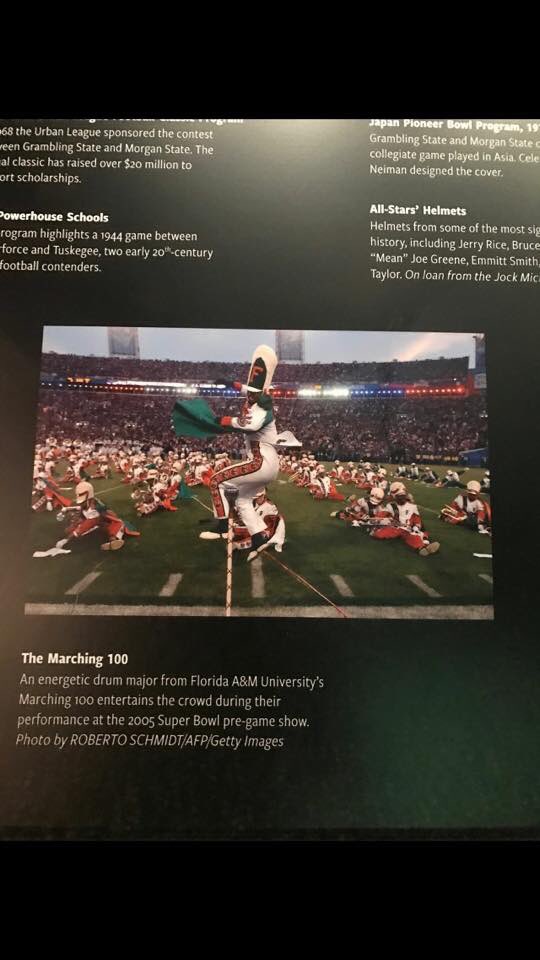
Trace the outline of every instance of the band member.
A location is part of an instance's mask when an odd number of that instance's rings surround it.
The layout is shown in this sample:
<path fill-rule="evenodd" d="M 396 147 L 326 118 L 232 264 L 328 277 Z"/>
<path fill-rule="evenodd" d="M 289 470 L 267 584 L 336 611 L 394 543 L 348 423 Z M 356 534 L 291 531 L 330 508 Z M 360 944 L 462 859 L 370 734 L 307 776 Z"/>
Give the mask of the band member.
<path fill-rule="evenodd" d="M 437 473 L 432 469 L 428 467 L 422 475 L 420 479 L 423 483 L 431 485 L 437 483 L 438 479 Z"/>
<path fill-rule="evenodd" d="M 354 462 L 349 462 L 343 469 L 341 476 L 341 482 L 347 484 L 352 482 L 352 475 L 354 468 Z"/>
<path fill-rule="evenodd" d="M 253 501 L 253 506 L 256 513 L 265 523 L 265 529 L 268 536 L 268 547 L 273 546 L 276 552 L 282 552 L 285 536 L 285 521 L 275 504 L 268 499 L 265 488 L 259 490 Z M 238 550 L 250 549 L 252 539 L 247 527 L 243 525 L 237 510 L 233 508 L 233 516 L 235 521 L 233 529 L 233 549 Z M 207 531 L 200 535 L 205 540 L 220 539 L 219 533 Z M 248 561 L 255 559 L 259 552 L 252 550 L 248 556 Z"/>
<path fill-rule="evenodd" d="M 341 480 L 344 468 L 339 460 L 334 460 L 334 466 L 330 474 L 331 478 L 337 481 L 341 482 Z"/>
<path fill-rule="evenodd" d="M 345 496 L 337 491 L 334 481 L 326 473 L 324 465 L 319 465 L 312 473 L 310 485 L 310 490 L 315 500 L 327 499 L 345 501 Z"/>
<path fill-rule="evenodd" d="M 272 400 L 268 392 L 277 363 L 277 358 L 271 347 L 259 346 L 254 353 L 247 384 L 243 385 L 235 381 L 234 385 L 246 398 L 240 417 L 222 417 L 219 422 L 221 426 L 244 435 L 246 458 L 241 463 L 226 467 L 214 473 L 209 484 L 217 524 L 215 532 L 222 534 L 227 532 L 228 525 L 229 503 L 226 495 L 228 490 L 238 490 L 236 505 L 240 518 L 250 533 L 252 552 L 266 549 L 269 539 L 264 520 L 254 511 L 253 500 L 260 488 L 276 479 L 279 469 L 279 462 L 276 447 L 278 436 L 274 419 Z"/>
<path fill-rule="evenodd" d="M 459 494 L 451 504 L 443 507 L 440 518 L 453 525 L 461 524 L 481 534 L 491 535 L 491 509 L 489 503 L 480 497 L 481 486 L 479 482 L 472 480 L 467 485 L 466 492 Z"/>
<path fill-rule="evenodd" d="M 420 556 L 425 557 L 431 556 L 440 549 L 440 542 L 430 542 L 428 534 L 423 528 L 421 517 L 417 506 L 408 495 L 406 489 L 396 493 L 394 501 L 387 504 L 386 508 L 393 518 L 390 524 L 382 525 L 373 529 L 370 535 L 376 540 L 402 539 L 409 547 L 417 552 Z"/>
<path fill-rule="evenodd" d="M 218 453 L 215 458 L 214 469 L 216 471 L 218 471 L 231 465 L 231 461 L 226 453 Z"/>
<path fill-rule="evenodd" d="M 386 497 L 389 487 L 387 476 L 387 470 L 380 467 L 377 474 L 375 478 L 375 486 L 382 489 L 383 489 Z"/>
<path fill-rule="evenodd" d="M 385 525 L 392 522 L 394 514 L 393 510 L 384 505 L 384 490 L 374 487 L 368 496 L 358 498 L 354 496 L 349 498 L 349 505 L 340 511 L 335 511 L 329 516 L 339 518 L 354 526 L 367 525 L 378 523 Z"/>
<path fill-rule="evenodd" d="M 115 551 L 121 549 L 124 545 L 124 535 L 139 536 L 139 533 L 128 525 L 103 503 L 94 496 L 93 486 L 89 482 L 83 481 L 76 486 L 76 507 L 67 508 L 66 513 L 75 513 L 75 517 L 66 531 L 66 537 L 57 542 L 56 548 L 64 548 L 66 544 L 73 540 L 77 540 L 97 530 L 103 534 L 106 539 L 101 545 L 101 549 L 105 551 Z"/>
<path fill-rule="evenodd" d="M 95 474 L 91 475 L 89 479 L 110 479 L 110 468 L 108 462 L 108 458 L 103 455 L 99 455 L 97 462 L 97 471 Z"/>
<path fill-rule="evenodd" d="M 447 470 L 445 476 L 440 484 L 437 484 L 441 487 L 455 487 L 464 488 L 465 485 L 461 482 L 460 477 L 461 474 L 456 471 Z"/>
<path fill-rule="evenodd" d="M 38 494 L 38 499 L 32 504 L 32 509 L 36 512 L 44 508 L 51 513 L 55 509 L 69 507 L 73 501 L 61 494 L 54 480 L 48 477 L 45 471 L 40 471 L 34 479 L 34 483 L 33 494 Z"/>
<path fill-rule="evenodd" d="M 309 487 L 316 479 L 316 462 L 306 457 L 300 463 L 298 472 L 293 482 L 300 487 Z"/>

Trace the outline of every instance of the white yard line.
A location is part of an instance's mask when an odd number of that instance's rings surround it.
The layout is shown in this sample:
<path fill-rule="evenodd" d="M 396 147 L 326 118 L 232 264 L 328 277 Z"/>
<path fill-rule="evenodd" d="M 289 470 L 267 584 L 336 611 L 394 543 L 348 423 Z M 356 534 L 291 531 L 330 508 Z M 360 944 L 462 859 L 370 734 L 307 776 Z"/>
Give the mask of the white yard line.
<path fill-rule="evenodd" d="M 122 483 L 121 483 L 109 488 L 107 488 L 103 490 L 98 490 L 97 492 L 98 498 L 104 493 L 110 492 L 121 487 L 126 487 L 126 488 L 130 485 Z"/>
<path fill-rule="evenodd" d="M 488 574 L 482 573 L 483 574 L 478 574 L 479 578 L 482 579 L 490 584 L 493 584 L 493 578 L 492 576 Z"/>
<path fill-rule="evenodd" d="M 194 496 L 189 499 L 192 499 L 199 503 L 204 509 L 213 514 L 213 510 L 201 501 L 198 497 Z"/>
<path fill-rule="evenodd" d="M 164 597 L 168 597 L 173 596 L 177 588 L 183 577 L 183 573 L 178 573 L 176 574 L 171 574 L 162 588 L 159 593 L 159 596 Z"/>
<path fill-rule="evenodd" d="M 342 576 L 333 574 L 330 577 L 339 593 L 343 597 L 352 598 L 354 595 L 351 589 L 346 581 Z"/>
<path fill-rule="evenodd" d="M 83 592 L 89 586 L 101 575 L 101 572 L 92 572 L 88 574 L 66 591 L 66 595 L 71 596 L 77 596 Z"/>
<path fill-rule="evenodd" d="M 29 615 L 125 616 L 182 617 L 186 616 L 203 617 L 223 617 L 223 606 L 134 605 L 58 603 L 26 603 L 25 613 Z M 346 605 L 348 617 L 364 619 L 425 620 L 494 620 L 494 610 L 493 605 L 445 605 L 369 606 L 363 607 Z M 232 617 L 296 618 L 338 618 L 339 614 L 335 608 L 323 604 L 311 606 L 289 606 L 232 608 Z"/>
<path fill-rule="evenodd" d="M 423 581 L 419 576 L 415 575 L 406 575 L 406 578 L 410 581 L 422 591 L 430 597 L 435 598 L 439 598 L 443 596 Z"/>
<path fill-rule="evenodd" d="M 266 596 L 265 589 L 265 581 L 262 562 L 262 557 L 259 557 L 250 563 L 251 574 L 252 592 L 252 597 L 256 599 L 263 598 Z"/>
<path fill-rule="evenodd" d="M 110 492 L 121 487 L 128 487 L 128 484 L 120 483 L 110 488 L 106 488 L 105 490 L 97 490 L 98 496 L 104 493 Z M 61 487 L 58 489 L 65 491 L 73 490 L 76 486 L 76 484 L 73 484 L 67 487 Z M 93 481 L 88 481 L 91 482 Z"/>

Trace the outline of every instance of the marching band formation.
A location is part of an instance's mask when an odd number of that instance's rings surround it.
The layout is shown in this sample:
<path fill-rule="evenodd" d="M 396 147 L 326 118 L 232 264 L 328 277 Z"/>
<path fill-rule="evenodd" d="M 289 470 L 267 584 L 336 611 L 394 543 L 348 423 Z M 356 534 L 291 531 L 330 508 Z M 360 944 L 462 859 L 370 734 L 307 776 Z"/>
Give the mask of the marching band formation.
<path fill-rule="evenodd" d="M 65 524 L 65 533 L 53 549 L 64 551 L 78 539 L 93 532 L 100 533 L 101 550 L 119 550 L 127 538 L 141 535 L 129 522 L 118 516 L 94 491 L 93 480 L 112 480 L 120 476 L 119 482 L 129 487 L 137 516 L 143 521 L 160 512 L 176 512 L 181 501 L 191 499 L 198 488 L 211 488 L 234 466 L 225 452 L 209 457 L 203 450 L 188 452 L 186 448 L 168 449 L 153 447 L 145 453 L 137 446 L 98 445 L 69 440 L 58 442 L 52 437 L 36 447 L 32 511 L 56 512 L 57 521 Z M 433 481 L 431 467 L 421 472 L 417 465 L 397 466 L 392 479 L 384 467 L 364 461 L 357 464 L 336 462 L 327 468 L 308 453 L 298 455 L 282 452 L 278 459 L 278 469 L 293 485 L 308 492 L 316 501 L 329 500 L 341 505 L 329 515 L 349 526 L 363 529 L 375 540 L 400 539 L 421 556 L 428 557 L 440 550 L 440 543 L 430 539 L 414 497 L 402 480 L 455 488 L 455 498 L 441 509 L 440 518 L 449 524 L 460 525 L 484 535 L 491 534 L 491 507 L 485 495 L 490 489 L 489 470 L 480 481 L 461 482 L 462 472 L 448 470 L 444 478 Z M 267 495 L 266 486 L 260 484 L 250 501 L 260 531 L 264 533 L 264 544 L 281 552 L 285 539 L 285 518 Z M 234 550 L 244 550 L 252 547 L 252 535 L 236 504 L 232 508 Z M 224 531 L 208 530 L 199 534 L 202 540 L 221 539 Z M 348 497 L 341 491 L 345 485 L 356 487 L 358 491 Z M 74 495 L 66 484 L 75 485 Z"/>
<path fill-rule="evenodd" d="M 228 455 L 223 452 L 211 458 L 201 451 L 151 449 L 150 455 L 137 447 L 123 447 L 101 444 L 97 453 L 94 445 L 68 440 L 58 443 L 52 436 L 43 444 L 37 445 L 35 455 L 32 511 L 56 512 L 56 520 L 66 525 L 64 535 L 51 551 L 39 552 L 40 557 L 66 551 L 68 545 L 73 547 L 73 541 L 93 532 L 101 533 L 101 550 L 117 550 L 124 546 L 126 536 L 141 536 L 131 524 L 116 515 L 94 491 L 92 480 L 120 476 L 119 483 L 131 488 L 131 496 L 138 518 L 147 518 L 161 511 L 176 512 L 180 501 L 191 499 L 196 488 L 209 487 L 213 477 L 232 466 Z M 252 500 L 252 507 L 268 539 L 268 544 L 280 553 L 285 539 L 285 522 L 277 508 L 267 497 L 265 487 L 258 487 Z M 251 546 L 251 535 L 235 506 L 233 510 L 233 549 L 244 549 Z M 201 539 L 220 539 L 219 534 L 206 531 L 201 534 Z M 74 483 L 76 491 L 68 496 Z"/>
<path fill-rule="evenodd" d="M 280 470 L 290 476 L 290 482 L 301 488 L 305 488 L 316 501 L 321 499 L 345 501 L 345 497 L 337 488 L 345 484 L 354 485 L 361 492 L 350 496 L 342 508 L 334 511 L 330 515 L 354 527 L 363 529 L 376 540 L 400 539 L 422 557 L 428 557 L 440 551 L 440 542 L 430 540 L 414 497 L 407 489 L 401 478 L 439 487 L 458 487 L 462 490 L 451 503 L 441 508 L 440 519 L 454 525 L 460 524 L 481 534 L 491 535 L 491 506 L 481 493 L 489 493 L 491 476 L 487 470 L 481 482 L 473 480 L 464 485 L 460 478 L 464 472 L 448 471 L 441 481 L 429 466 L 421 472 L 416 464 L 397 466 L 393 482 L 389 482 L 386 468 L 367 462 L 341 464 L 338 460 L 329 471 L 310 454 L 299 456 L 285 455 L 280 458 Z"/>

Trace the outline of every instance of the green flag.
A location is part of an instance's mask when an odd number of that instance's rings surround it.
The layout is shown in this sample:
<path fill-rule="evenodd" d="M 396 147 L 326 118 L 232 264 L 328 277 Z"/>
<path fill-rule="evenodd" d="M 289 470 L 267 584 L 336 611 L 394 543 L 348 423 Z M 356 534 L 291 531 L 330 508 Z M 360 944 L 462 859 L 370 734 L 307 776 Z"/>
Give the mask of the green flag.
<path fill-rule="evenodd" d="M 171 416 L 173 428 L 177 436 L 184 437 L 194 437 L 205 438 L 230 433 L 229 429 L 221 426 L 218 420 L 205 401 L 199 398 L 189 400 L 176 400 Z"/>

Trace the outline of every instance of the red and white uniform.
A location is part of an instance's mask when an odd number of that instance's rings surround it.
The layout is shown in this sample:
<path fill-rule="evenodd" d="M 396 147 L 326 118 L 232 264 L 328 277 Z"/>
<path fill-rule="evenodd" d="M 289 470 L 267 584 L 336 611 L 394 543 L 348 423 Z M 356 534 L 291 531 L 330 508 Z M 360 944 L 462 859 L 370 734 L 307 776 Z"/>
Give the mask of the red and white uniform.
<path fill-rule="evenodd" d="M 329 475 L 334 479 L 341 480 L 344 468 L 341 464 L 335 464 Z"/>
<path fill-rule="evenodd" d="M 83 506 L 80 510 L 80 516 L 67 530 L 67 537 L 80 538 L 90 533 L 94 530 L 99 529 L 103 530 L 106 534 L 109 540 L 123 538 L 125 530 L 123 521 L 111 510 L 99 511 L 89 502 L 87 506 Z"/>
<path fill-rule="evenodd" d="M 310 487 L 310 491 L 315 499 L 325 499 L 329 496 L 331 488 L 333 485 L 330 477 L 315 469 L 312 473 Z"/>
<path fill-rule="evenodd" d="M 324 474 L 318 473 L 315 481 L 311 487 L 311 492 L 315 500 L 326 499 L 341 501 L 345 501 L 345 496 L 337 491 L 335 484 L 331 478 Z"/>
<path fill-rule="evenodd" d="M 468 494 L 464 492 L 456 497 L 451 506 L 458 511 L 462 518 L 464 515 L 468 520 L 481 526 L 491 524 L 491 510 L 489 504 L 478 496 L 471 500 Z M 454 522 L 460 522 L 459 516 Z"/>
<path fill-rule="evenodd" d="M 204 476 L 210 469 L 208 462 L 202 462 L 197 464 L 194 471 L 195 480 L 197 484 L 202 484 Z"/>
<path fill-rule="evenodd" d="M 420 550 L 430 542 L 427 534 L 423 531 L 421 517 L 417 505 L 409 499 L 405 503 L 394 502 L 387 504 L 386 509 L 392 512 L 394 524 L 380 529 L 375 529 L 371 535 L 376 539 L 396 539 L 401 538 L 411 549 Z"/>
<path fill-rule="evenodd" d="M 72 502 L 69 498 L 64 496 L 58 491 L 58 487 L 52 479 L 48 478 L 43 471 L 34 481 L 34 492 L 40 495 L 37 501 L 32 505 L 32 509 L 36 512 L 44 507 L 50 512 L 55 508 L 61 508 L 70 506 Z"/>
<path fill-rule="evenodd" d="M 359 498 L 351 502 L 350 506 L 337 515 L 342 519 L 350 523 L 357 523 L 369 525 L 369 522 L 385 524 L 390 524 L 394 516 L 393 511 L 389 510 L 387 505 L 381 503 L 377 504 L 373 504 L 366 498 Z"/>
<path fill-rule="evenodd" d="M 173 483 L 167 483 L 164 481 L 159 481 L 152 486 L 152 491 L 137 497 L 136 510 L 139 516 L 146 516 L 163 509 L 172 512 L 177 512 L 177 507 L 171 502 L 176 498 L 178 491 L 178 485 Z"/>
<path fill-rule="evenodd" d="M 240 463 L 215 472 L 210 481 L 210 488 L 216 517 L 222 519 L 228 516 L 229 504 L 226 495 L 227 490 L 237 490 L 238 494 L 236 504 L 240 517 L 252 536 L 265 531 L 266 527 L 263 519 L 254 511 L 253 502 L 258 489 L 266 486 L 277 478 L 279 470 L 279 460 L 276 448 L 278 436 L 273 413 L 256 402 L 251 405 L 246 400 L 240 417 L 222 418 L 222 425 L 231 427 L 244 434 L 246 459 Z M 247 395 L 247 389 L 243 385 L 242 392 Z"/>
<path fill-rule="evenodd" d="M 254 503 L 254 508 L 255 512 L 265 524 L 265 529 L 269 537 L 269 545 L 275 546 L 280 553 L 285 540 L 285 522 L 283 516 L 279 514 L 277 507 L 270 500 L 266 500 L 261 504 Z M 251 535 L 246 527 L 241 525 L 235 525 L 233 545 L 235 549 L 245 549 L 250 547 L 251 543 Z"/>

